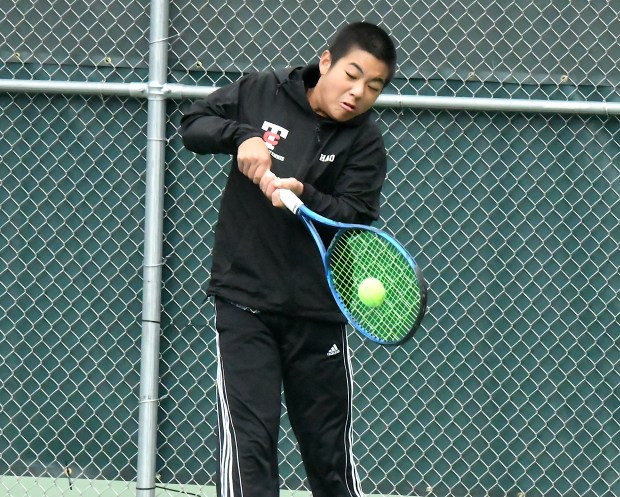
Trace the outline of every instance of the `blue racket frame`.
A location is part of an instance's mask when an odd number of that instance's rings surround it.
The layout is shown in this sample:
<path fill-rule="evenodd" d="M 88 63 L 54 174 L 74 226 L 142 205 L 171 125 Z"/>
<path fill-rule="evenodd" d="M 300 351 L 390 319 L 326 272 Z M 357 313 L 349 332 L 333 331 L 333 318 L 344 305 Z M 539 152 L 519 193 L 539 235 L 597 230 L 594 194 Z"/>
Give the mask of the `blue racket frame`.
<path fill-rule="evenodd" d="M 351 325 L 371 341 L 384 345 L 397 345 L 409 339 L 419 326 L 427 310 L 427 286 L 421 270 L 413 258 L 408 252 L 396 239 L 384 232 L 371 226 L 343 223 L 335 221 L 320 215 L 307 208 L 303 203 L 300 202 L 290 209 L 304 222 L 319 249 L 330 290 L 338 306 Z M 387 341 L 379 338 L 368 330 L 355 319 L 346 306 L 336 288 L 332 272 L 328 263 L 331 251 L 345 230 L 361 229 L 373 232 L 392 245 L 408 261 L 420 283 L 420 295 L 423 307 L 409 333 L 398 341 Z M 338 229 L 328 248 L 326 248 L 315 226 L 312 221 Z"/>

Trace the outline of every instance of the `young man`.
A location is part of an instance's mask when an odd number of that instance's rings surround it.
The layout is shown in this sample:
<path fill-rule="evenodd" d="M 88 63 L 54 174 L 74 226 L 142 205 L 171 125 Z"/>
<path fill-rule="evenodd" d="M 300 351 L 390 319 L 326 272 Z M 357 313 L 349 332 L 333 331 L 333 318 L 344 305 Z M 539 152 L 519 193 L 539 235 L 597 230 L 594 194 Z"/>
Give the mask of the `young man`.
<path fill-rule="evenodd" d="M 351 448 L 352 375 L 343 317 L 329 291 L 318 250 L 303 224 L 280 204 L 279 188 L 290 188 L 313 210 L 328 218 L 349 223 L 369 223 L 379 217 L 380 192 L 386 175 L 386 155 L 380 131 L 368 111 L 394 75 L 397 53 L 389 36 L 377 26 L 364 22 L 347 25 L 339 31 L 317 65 L 282 71 L 251 74 L 193 104 L 183 118 L 181 132 L 186 148 L 199 154 L 228 153 L 234 158 L 220 208 L 208 294 L 215 297 L 218 363 L 219 471 L 217 484 L 219 497 L 275 497 L 279 496 L 278 445 L 282 385 L 290 421 L 297 438 L 313 497 L 350 497 L 363 495 Z M 327 242 L 332 233 L 321 233 Z"/>

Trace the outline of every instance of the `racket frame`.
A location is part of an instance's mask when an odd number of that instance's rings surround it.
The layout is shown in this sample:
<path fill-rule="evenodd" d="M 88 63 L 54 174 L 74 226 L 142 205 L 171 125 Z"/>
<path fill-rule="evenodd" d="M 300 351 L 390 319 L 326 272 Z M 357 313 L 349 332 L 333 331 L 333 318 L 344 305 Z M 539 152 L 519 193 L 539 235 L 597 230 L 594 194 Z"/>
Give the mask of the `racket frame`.
<path fill-rule="evenodd" d="M 283 204 L 294 214 L 303 221 L 313 238 L 319 250 L 330 290 L 339 308 L 352 326 L 370 340 L 383 345 L 398 345 L 411 338 L 419 326 L 427 310 L 427 285 L 420 268 L 413 258 L 400 242 L 390 235 L 374 227 L 365 225 L 344 223 L 332 220 L 316 213 L 307 207 L 292 191 L 285 189 L 280 189 L 280 198 Z M 331 250 L 347 230 L 363 230 L 372 232 L 393 246 L 407 261 L 413 270 L 420 285 L 420 294 L 421 308 L 416 320 L 406 335 L 395 341 L 383 340 L 370 332 L 355 319 L 346 306 L 337 290 L 329 264 L 329 257 Z M 336 229 L 337 231 L 328 247 L 326 248 L 313 222 L 317 222 Z"/>

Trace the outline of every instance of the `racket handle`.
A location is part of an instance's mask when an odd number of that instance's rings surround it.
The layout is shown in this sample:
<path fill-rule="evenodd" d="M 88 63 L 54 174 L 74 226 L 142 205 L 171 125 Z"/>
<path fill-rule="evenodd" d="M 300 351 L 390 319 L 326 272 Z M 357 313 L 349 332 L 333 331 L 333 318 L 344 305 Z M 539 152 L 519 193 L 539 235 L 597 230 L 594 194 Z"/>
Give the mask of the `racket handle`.
<path fill-rule="evenodd" d="M 297 214 L 297 212 L 303 203 L 296 194 L 294 194 L 291 190 L 287 189 L 280 189 L 280 198 L 285 207 L 290 210 L 293 214 Z"/>

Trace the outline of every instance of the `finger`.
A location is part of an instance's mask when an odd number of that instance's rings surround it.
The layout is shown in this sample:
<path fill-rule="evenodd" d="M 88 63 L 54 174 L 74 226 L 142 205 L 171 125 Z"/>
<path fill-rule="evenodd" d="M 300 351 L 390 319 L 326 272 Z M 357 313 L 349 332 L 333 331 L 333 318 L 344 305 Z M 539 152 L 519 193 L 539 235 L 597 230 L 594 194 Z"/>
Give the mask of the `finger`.
<path fill-rule="evenodd" d="M 303 184 L 295 178 L 289 177 L 291 178 L 279 178 L 275 183 L 276 188 L 288 189 L 297 195 L 301 194 L 303 190 Z"/>
<path fill-rule="evenodd" d="M 275 189 L 271 196 L 272 205 L 276 207 L 284 207 L 284 205 L 281 200 L 280 197 L 280 189 Z"/>
<path fill-rule="evenodd" d="M 270 172 L 271 163 L 263 164 L 265 163 L 259 163 L 259 164 L 254 172 L 253 180 L 255 184 L 260 184 L 261 181 L 265 175 L 265 174 L 269 173 L 274 174 Z M 275 174 L 274 177 L 275 179 Z"/>
<path fill-rule="evenodd" d="M 268 196 L 270 197 L 271 194 L 275 188 L 273 184 L 277 178 L 275 174 L 270 170 L 266 170 L 262 176 L 259 184 L 262 191 L 266 194 L 268 193 L 268 189 L 272 190 Z"/>
<path fill-rule="evenodd" d="M 246 172 L 248 164 L 248 162 L 244 159 L 238 158 L 238 168 L 239 170 L 242 174 L 247 176 Z"/>
<path fill-rule="evenodd" d="M 260 163 L 255 159 L 248 157 L 246 157 L 239 162 L 239 169 L 243 175 L 247 177 L 252 180 L 256 170 Z"/>
<path fill-rule="evenodd" d="M 261 178 L 261 174 L 259 174 L 260 168 L 260 167 L 259 163 L 255 162 L 248 168 L 248 170 L 246 176 L 255 184 L 259 183 Z"/>

